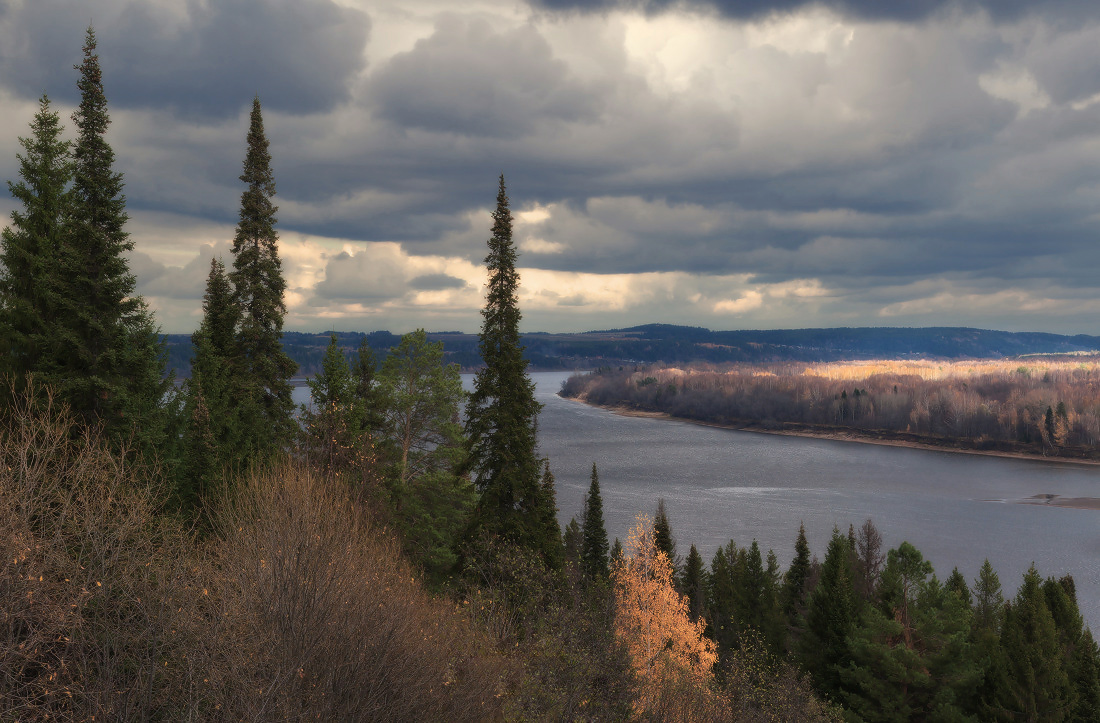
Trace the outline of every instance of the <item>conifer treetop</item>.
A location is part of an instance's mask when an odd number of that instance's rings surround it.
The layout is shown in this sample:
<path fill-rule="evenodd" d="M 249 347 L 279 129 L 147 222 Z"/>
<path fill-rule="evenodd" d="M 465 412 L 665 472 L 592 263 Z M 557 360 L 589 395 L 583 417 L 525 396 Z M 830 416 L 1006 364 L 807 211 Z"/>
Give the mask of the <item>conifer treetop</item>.
<path fill-rule="evenodd" d="M 77 220 L 104 235 L 103 243 L 119 250 L 132 250 L 133 244 L 123 227 L 128 218 L 125 209 L 122 174 L 113 170 L 114 152 L 105 137 L 110 122 L 107 110 L 107 99 L 104 91 L 94 29 L 90 26 L 86 32 L 82 63 L 73 67 L 80 72 L 77 84 L 82 99 L 71 117 L 79 134 L 73 151 L 74 173 L 73 190 L 80 208 Z M 126 294 L 133 289 L 134 281 L 123 263 L 129 286 Z"/>

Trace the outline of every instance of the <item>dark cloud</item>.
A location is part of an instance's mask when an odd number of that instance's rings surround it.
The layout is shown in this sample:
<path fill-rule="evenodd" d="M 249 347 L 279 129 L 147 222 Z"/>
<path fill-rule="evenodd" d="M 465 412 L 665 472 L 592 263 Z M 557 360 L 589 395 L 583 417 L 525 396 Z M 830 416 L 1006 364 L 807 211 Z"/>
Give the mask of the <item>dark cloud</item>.
<path fill-rule="evenodd" d="M 343 251 L 326 262 L 324 279 L 316 285 L 314 292 L 316 299 L 311 304 L 324 306 L 323 301 L 378 302 L 401 297 L 407 293 L 406 274 L 398 251 L 394 247 L 370 248 L 353 255 Z"/>
<path fill-rule="evenodd" d="M 998 20 L 1010 20 L 1032 13 L 1044 13 L 1054 9 L 1063 15 L 1067 13 L 1084 16 L 1093 15 L 1098 11 L 1093 0 L 1050 0 L 1039 4 L 1031 0 L 686 0 L 573 0 L 537 0 L 537 4 L 547 9 L 565 11 L 604 12 L 615 9 L 636 9 L 651 13 L 658 13 L 690 7 L 714 10 L 729 18 L 748 19 L 776 13 L 788 13 L 814 6 L 825 6 L 847 16 L 871 20 L 917 21 L 925 19 L 937 13 L 956 9 L 985 11 Z"/>
<path fill-rule="evenodd" d="M 541 124 L 595 119 L 600 108 L 600 95 L 595 88 L 586 87 L 570 77 L 566 64 L 554 58 L 545 39 L 528 25 L 506 33 L 495 33 L 486 21 L 451 15 L 439 21 L 434 35 L 418 42 L 412 50 L 394 57 L 378 71 L 367 89 L 379 116 L 407 128 L 478 137 L 515 138 L 528 134 Z"/>
<path fill-rule="evenodd" d="M 268 108 L 296 114 L 323 111 L 348 98 L 350 84 L 363 66 L 363 51 L 371 24 L 361 12 L 342 8 L 330 0 L 222 0 L 152 3 L 125 3 L 120 0 L 105 0 L 90 13 L 85 3 L 72 0 L 32 0 L 0 16 L 0 80 L 28 98 L 45 93 L 67 101 L 76 99 L 76 72 L 72 66 L 79 61 L 88 19 L 94 24 L 108 98 L 117 107 L 166 108 L 189 115 L 222 117 L 236 115 L 258 93 Z"/>
<path fill-rule="evenodd" d="M 449 275 L 440 273 L 441 274 L 428 274 L 415 277 L 409 280 L 409 285 L 412 289 L 424 291 L 436 291 L 448 289 L 459 289 L 467 287 L 466 281 Z"/>
<path fill-rule="evenodd" d="M 1068 103 L 1088 98 L 1100 92 L 1100 31 L 1095 26 L 1061 34 L 1057 42 L 1043 45 L 1027 58 L 1040 86 L 1056 104 Z"/>

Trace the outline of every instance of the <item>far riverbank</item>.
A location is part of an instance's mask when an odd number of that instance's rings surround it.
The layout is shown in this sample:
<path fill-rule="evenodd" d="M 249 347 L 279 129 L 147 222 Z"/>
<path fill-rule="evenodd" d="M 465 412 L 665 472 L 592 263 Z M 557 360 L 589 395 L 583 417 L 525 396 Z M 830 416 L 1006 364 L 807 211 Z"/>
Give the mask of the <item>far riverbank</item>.
<path fill-rule="evenodd" d="M 624 405 L 597 404 L 581 398 L 562 397 L 567 400 L 607 410 L 622 416 L 680 421 L 706 427 L 784 436 L 798 437 L 936 451 L 943 451 L 985 456 L 1062 463 L 1096 467 L 1100 466 L 1100 460 L 1038 455 L 1029 452 L 995 449 L 979 449 L 965 445 L 965 440 L 924 438 L 909 434 L 893 433 L 887 431 L 826 428 L 787 423 L 777 428 L 751 423 L 719 423 L 676 416 L 663 412 L 637 409 Z M 1100 498 L 1086 497 L 1065 497 L 1057 495 L 1042 494 L 1016 501 L 1020 503 L 1072 508 L 1100 510 Z"/>

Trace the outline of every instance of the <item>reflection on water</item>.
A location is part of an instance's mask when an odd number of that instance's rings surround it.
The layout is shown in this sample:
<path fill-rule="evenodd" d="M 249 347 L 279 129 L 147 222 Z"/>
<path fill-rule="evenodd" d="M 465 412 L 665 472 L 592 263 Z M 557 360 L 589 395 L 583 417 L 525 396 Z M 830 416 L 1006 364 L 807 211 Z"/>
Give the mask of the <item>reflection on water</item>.
<path fill-rule="evenodd" d="M 1009 597 L 1014 593 L 1024 572 L 1033 561 L 1044 576 L 1074 575 L 1084 618 L 1094 630 L 1100 629 L 1100 511 L 1014 503 L 1043 493 L 1073 497 L 1100 497 L 1100 468 L 1052 462 L 1022 460 L 733 431 L 661 419 L 626 417 L 556 397 L 565 373 L 535 373 L 537 399 L 545 405 L 539 421 L 540 454 L 549 457 L 556 480 L 561 523 L 580 515 L 593 461 L 598 465 L 609 536 L 623 539 L 637 512 L 653 513 L 658 498 L 664 497 L 680 555 L 695 543 L 708 563 L 715 550 L 732 538 L 741 546 L 756 539 L 764 550 L 774 549 L 784 569 L 790 561 L 800 521 L 804 522 L 812 552 L 822 557 L 834 524 L 842 529 L 873 519 L 890 548 L 908 539 L 932 562 L 941 580 L 956 566 L 972 581 L 986 556 L 992 562 Z M 309 390 L 295 390 L 296 401 L 306 401 Z"/>

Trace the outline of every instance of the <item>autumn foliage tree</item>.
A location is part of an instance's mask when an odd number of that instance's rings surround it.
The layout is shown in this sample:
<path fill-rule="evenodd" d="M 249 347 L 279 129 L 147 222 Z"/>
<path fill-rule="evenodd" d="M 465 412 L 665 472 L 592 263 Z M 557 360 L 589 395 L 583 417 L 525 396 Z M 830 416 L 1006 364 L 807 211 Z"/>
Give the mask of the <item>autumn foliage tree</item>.
<path fill-rule="evenodd" d="M 647 515 L 640 515 L 629 535 L 623 557 L 617 561 L 612 572 L 616 593 L 615 633 L 627 651 L 640 684 L 635 706 L 639 713 L 652 709 L 665 688 L 677 681 L 691 681 L 701 688 L 710 681 L 714 664 L 717 660 L 716 643 L 704 636 L 706 624 L 702 617 L 693 623 L 689 616 L 688 601 L 674 589 L 672 566 L 666 553 L 658 549 L 653 531 L 655 525 Z"/>

